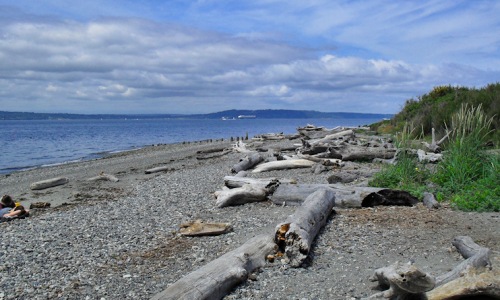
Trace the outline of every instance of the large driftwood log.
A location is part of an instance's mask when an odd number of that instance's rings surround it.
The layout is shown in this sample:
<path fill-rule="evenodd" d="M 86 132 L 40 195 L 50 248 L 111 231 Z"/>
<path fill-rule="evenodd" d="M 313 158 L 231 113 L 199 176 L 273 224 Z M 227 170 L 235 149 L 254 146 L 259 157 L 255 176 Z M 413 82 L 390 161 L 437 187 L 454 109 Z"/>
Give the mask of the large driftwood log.
<path fill-rule="evenodd" d="M 343 145 L 342 147 L 336 148 L 330 150 L 332 153 L 340 155 L 343 161 L 366 160 L 372 160 L 376 158 L 386 159 L 390 159 L 395 156 L 396 150 L 394 149 L 389 149 L 382 147 L 366 147 L 354 145 Z"/>
<path fill-rule="evenodd" d="M 252 171 L 253 173 L 257 173 L 274 170 L 279 170 L 299 168 L 307 168 L 311 167 L 316 163 L 314 162 L 309 160 L 303 159 L 289 159 L 291 160 L 287 160 L 273 161 L 257 165 Z"/>
<path fill-rule="evenodd" d="M 225 176 L 224 179 L 225 186 L 229 188 L 236 188 L 241 187 L 246 184 L 249 184 L 259 186 L 264 186 L 264 187 L 268 186 L 272 183 L 279 182 L 279 184 L 296 184 L 298 180 L 294 179 L 278 179 L 274 177 L 268 178 L 252 178 L 248 177 L 230 176 Z"/>
<path fill-rule="evenodd" d="M 313 145 L 329 144 L 336 140 L 341 139 L 346 140 L 354 137 L 354 131 L 350 129 L 347 130 L 327 135 L 324 137 L 320 139 L 316 140 L 310 142 L 310 145 L 315 146 Z"/>
<path fill-rule="evenodd" d="M 241 171 L 247 170 L 252 168 L 256 165 L 262 162 L 264 159 L 259 153 L 255 152 L 251 153 L 250 153 L 231 168 L 231 172 L 233 173 L 237 173 Z"/>
<path fill-rule="evenodd" d="M 66 178 L 62 177 L 56 177 L 58 178 L 54 178 L 36 182 L 31 184 L 30 187 L 31 190 L 40 190 L 65 184 L 69 182 L 70 181 Z"/>
<path fill-rule="evenodd" d="M 383 288 L 389 288 L 386 290 L 364 299 L 390 299 L 394 300 L 425 299 L 424 293 L 431 290 L 435 287 L 435 279 L 431 276 L 423 272 L 412 264 L 402 264 L 398 262 L 390 266 L 377 269 L 371 281 L 378 281 L 379 286 Z"/>
<path fill-rule="evenodd" d="M 304 202 L 308 195 L 321 188 L 332 188 L 336 194 L 335 201 L 335 206 L 342 208 L 350 208 L 371 207 L 381 205 L 388 205 L 411 206 L 417 204 L 419 200 L 407 192 L 382 188 L 345 186 L 341 185 L 317 184 L 280 184 L 276 189 L 273 194 L 267 197 L 275 204 L 280 205 L 300 205 Z"/>
<path fill-rule="evenodd" d="M 278 245 L 280 250 L 283 251 L 290 265 L 294 267 L 299 267 L 307 257 L 312 243 L 321 228 L 325 225 L 330 214 L 332 213 L 335 201 L 335 194 L 333 190 L 328 188 L 321 188 L 307 197 L 302 206 L 298 207 L 294 214 L 288 217 L 283 223 L 279 224 L 276 228 L 275 240 Z"/>
<path fill-rule="evenodd" d="M 187 275 L 176 282 L 163 291 L 155 295 L 151 300 L 180 300 L 205 299 L 207 300 L 220 299 L 229 293 L 233 287 L 247 279 L 249 274 L 256 269 L 264 266 L 266 262 L 266 256 L 273 252 L 276 246 L 271 235 L 261 235 L 251 239 L 240 247 L 228 253 Z"/>
<path fill-rule="evenodd" d="M 470 237 L 466 236 L 458 236 L 451 242 L 457 249 L 457 250 L 466 260 L 461 263 L 448 273 L 441 275 L 436 278 L 436 285 L 439 286 L 449 282 L 460 277 L 468 268 L 481 268 L 491 266 L 490 258 L 491 250 L 487 248 L 480 246 L 473 241 Z"/>

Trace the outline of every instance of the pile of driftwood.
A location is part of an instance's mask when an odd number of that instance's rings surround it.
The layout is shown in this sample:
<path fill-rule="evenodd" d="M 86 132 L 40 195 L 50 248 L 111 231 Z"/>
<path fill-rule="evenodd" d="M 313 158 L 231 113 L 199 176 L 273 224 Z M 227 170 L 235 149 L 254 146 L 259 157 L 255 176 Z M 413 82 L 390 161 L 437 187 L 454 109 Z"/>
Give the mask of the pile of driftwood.
<path fill-rule="evenodd" d="M 274 232 L 257 236 L 241 246 L 182 278 L 157 295 L 152 299 L 221 299 L 236 285 L 246 280 L 255 269 L 265 266 L 267 260 L 272 262 L 275 257 L 282 257 L 291 267 L 300 267 L 309 254 L 312 242 L 334 212 L 334 208 L 351 208 L 372 207 L 378 205 L 415 205 L 420 201 L 407 192 L 397 190 L 344 185 L 335 183 L 323 184 L 301 184 L 292 179 L 268 178 L 252 178 L 247 176 L 249 172 L 258 173 L 273 170 L 296 168 L 306 168 L 328 170 L 341 167 L 346 161 L 354 160 L 395 159 L 396 150 L 390 140 L 366 137 L 360 140 L 351 129 L 343 130 L 339 128 L 328 130 L 308 126 L 299 130 L 302 137 L 302 143 L 293 149 L 294 154 L 289 155 L 256 147 L 253 151 L 240 140 L 234 146 L 232 150 L 245 155 L 231 170 L 234 175 L 224 177 L 224 189 L 215 192 L 216 206 L 220 208 L 260 201 L 271 201 L 278 205 L 297 205 L 295 213 L 277 225 Z M 369 298 L 404 299 L 456 299 L 461 296 L 470 295 L 490 295 L 500 297 L 498 272 L 491 270 L 490 256 L 491 251 L 476 244 L 468 237 L 457 237 L 452 243 L 466 260 L 448 273 L 435 278 L 421 271 L 412 264 L 396 264 L 376 270 L 374 280 L 388 289 Z M 431 194 L 425 195 L 424 204 L 431 209 L 439 206 Z"/>

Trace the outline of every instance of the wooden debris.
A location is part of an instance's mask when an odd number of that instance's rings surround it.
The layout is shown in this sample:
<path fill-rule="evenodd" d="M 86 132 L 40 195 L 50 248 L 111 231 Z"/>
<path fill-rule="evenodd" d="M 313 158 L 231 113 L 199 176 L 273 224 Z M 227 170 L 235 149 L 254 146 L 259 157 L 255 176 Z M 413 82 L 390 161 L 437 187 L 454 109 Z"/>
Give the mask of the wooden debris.
<path fill-rule="evenodd" d="M 30 186 L 31 190 L 40 190 L 65 184 L 69 182 L 70 181 L 66 178 L 62 177 L 56 177 L 58 178 L 54 178 L 36 182 L 31 184 Z"/>
<path fill-rule="evenodd" d="M 308 168 L 312 167 L 315 163 L 315 162 L 309 160 L 303 159 L 291 159 L 289 160 L 273 161 L 257 165 L 252 171 L 253 173 L 257 173 L 274 170 L 279 170 L 299 168 Z"/>
<path fill-rule="evenodd" d="M 149 169 L 145 171 L 145 174 L 150 174 L 160 172 L 166 171 L 170 171 L 173 170 L 173 169 L 167 166 L 160 166 L 162 167 L 157 167 Z"/>
<path fill-rule="evenodd" d="M 432 290 L 435 286 L 435 279 L 428 274 L 420 270 L 412 264 L 402 264 L 397 262 L 390 266 L 381 268 L 376 270 L 374 275 L 371 281 L 378 281 L 379 286 L 383 288 L 389 288 L 386 290 L 364 299 L 396 299 L 400 300 L 407 299 L 425 299 L 425 292 Z"/>
<path fill-rule="evenodd" d="M 250 153 L 242 159 L 241 158 L 240 162 L 235 165 L 231 168 L 231 172 L 234 173 L 239 173 L 237 172 L 248 170 L 252 168 L 256 165 L 262 162 L 264 159 L 259 153 L 255 152 L 251 153 Z"/>
<path fill-rule="evenodd" d="M 218 235 L 230 232 L 232 229 L 231 223 L 206 223 L 200 220 L 197 220 L 192 222 L 181 224 L 180 227 L 179 234 L 186 236 L 201 236 L 214 235 Z"/>
<path fill-rule="evenodd" d="M 279 247 L 279 250 L 284 253 L 289 264 L 293 267 L 298 267 L 302 264 L 309 254 L 310 248 L 312 243 L 319 231 L 326 223 L 329 216 L 332 213 L 335 201 L 335 194 L 333 190 L 328 188 L 322 188 L 309 195 L 301 206 L 297 208 L 294 214 L 290 216 L 282 223 L 276 227 L 275 236 L 275 240 Z"/>
<path fill-rule="evenodd" d="M 428 153 L 420 149 L 418 149 L 417 152 L 417 154 L 419 162 L 423 162 L 436 163 L 442 160 L 443 159 L 443 155 L 439 153 Z"/>
<path fill-rule="evenodd" d="M 240 247 L 224 255 L 202 267 L 183 277 L 163 291 L 150 298 L 154 300 L 203 299 L 207 300 L 214 299 L 221 299 L 231 291 L 233 287 L 247 279 L 249 275 L 256 269 L 266 265 L 266 257 L 275 251 L 276 244 L 274 243 L 272 235 L 261 235 L 251 239 Z"/>
<path fill-rule="evenodd" d="M 241 187 L 227 190 L 217 191 L 214 194 L 216 198 L 216 206 L 220 208 L 228 206 L 240 205 L 248 203 L 255 202 L 265 201 L 270 191 L 274 186 L 278 182 L 273 182 L 266 186 L 261 186 L 246 184 Z"/>
<path fill-rule="evenodd" d="M 118 178 L 113 175 L 107 174 L 106 174 L 103 172 L 101 172 L 98 176 L 92 177 L 87 179 L 87 181 L 107 181 L 118 182 L 119 180 Z"/>

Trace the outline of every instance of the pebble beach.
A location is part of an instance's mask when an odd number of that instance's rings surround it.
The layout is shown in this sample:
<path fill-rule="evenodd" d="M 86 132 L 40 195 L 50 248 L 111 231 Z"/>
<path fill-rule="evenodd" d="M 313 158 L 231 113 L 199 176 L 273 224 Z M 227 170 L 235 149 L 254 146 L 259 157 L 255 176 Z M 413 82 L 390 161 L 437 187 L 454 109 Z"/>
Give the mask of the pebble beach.
<path fill-rule="evenodd" d="M 196 152 L 231 147 L 230 141 L 214 141 L 150 146 L 142 149 L 115 154 L 99 159 L 0 175 L 0 193 L 9 195 L 27 207 L 36 202 L 50 202 L 52 207 L 44 209 L 32 209 L 30 217 L 0 224 L 0 299 L 149 299 L 185 275 L 243 244 L 250 238 L 260 234 L 272 232 L 277 224 L 295 211 L 296 207 L 275 205 L 268 201 L 223 208 L 216 208 L 213 193 L 224 186 L 224 176 L 231 175 L 230 170 L 245 154 L 234 152 L 199 160 Z M 424 271 L 437 275 L 447 272 L 463 260 L 450 243 L 455 236 L 468 235 L 477 243 L 496 252 L 500 250 L 500 213 L 468 213 L 455 211 L 446 205 L 436 210 L 429 210 L 420 204 L 414 207 L 385 207 L 354 209 L 337 209 L 317 237 L 309 258 L 301 268 L 292 268 L 280 260 L 268 263 L 223 299 L 359 299 L 374 294 L 373 285 L 368 279 L 375 269 L 397 262 L 413 261 Z M 231 223 L 233 231 L 219 236 L 187 237 L 179 234 L 179 225 L 194 220 Z M 326 183 L 330 173 L 314 174 L 309 168 L 266 172 L 247 175 L 253 177 L 295 178 L 299 183 Z M 67 177 L 70 183 L 38 191 L 30 190 L 30 183 L 54 177 Z M 261 147 L 278 149 L 300 144 L 300 140 L 266 141 Z M 116 176 L 119 182 L 86 180 L 102 172 Z M 145 174 L 145 170 L 160 166 L 169 166 L 164 172 Z M 351 168 L 372 166 L 365 163 Z"/>

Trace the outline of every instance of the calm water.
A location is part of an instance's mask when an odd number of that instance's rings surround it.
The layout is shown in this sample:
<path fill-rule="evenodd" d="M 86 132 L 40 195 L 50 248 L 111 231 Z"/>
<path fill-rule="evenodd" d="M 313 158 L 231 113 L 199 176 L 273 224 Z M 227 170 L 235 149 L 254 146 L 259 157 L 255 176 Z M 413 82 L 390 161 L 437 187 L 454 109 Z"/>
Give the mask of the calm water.
<path fill-rule="evenodd" d="M 380 119 L 366 118 L 362 119 L 265 119 L 217 120 L 180 120 L 176 119 L 154 120 L 40 120 L 10 121 L 0 120 L 0 175 L 23 169 L 101 157 L 107 153 L 128 150 L 154 144 L 176 143 L 186 141 L 194 141 L 235 137 L 243 137 L 248 133 L 249 137 L 265 133 L 275 133 L 282 132 L 286 134 L 296 133 L 298 127 L 310 124 L 332 128 L 336 126 L 354 126 L 374 123 Z"/>

